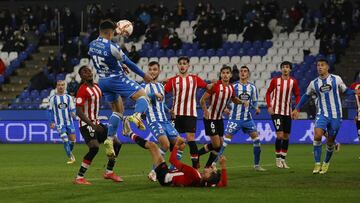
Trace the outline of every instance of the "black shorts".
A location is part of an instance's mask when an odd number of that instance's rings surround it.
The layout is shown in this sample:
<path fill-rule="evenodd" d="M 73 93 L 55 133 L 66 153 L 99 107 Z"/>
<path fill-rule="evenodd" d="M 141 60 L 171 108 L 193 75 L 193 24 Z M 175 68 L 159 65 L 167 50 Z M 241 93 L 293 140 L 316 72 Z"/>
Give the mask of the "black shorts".
<path fill-rule="evenodd" d="M 175 126 L 176 130 L 180 133 L 195 133 L 196 131 L 196 127 L 197 117 L 191 116 L 176 116 L 175 121 Z"/>
<path fill-rule="evenodd" d="M 100 124 L 104 129 L 105 130 L 101 133 L 99 133 L 92 129 L 92 127 L 87 125 L 80 127 L 80 131 L 82 136 L 84 139 L 86 144 L 90 142 L 91 140 L 96 139 L 99 143 L 103 143 L 107 138 L 107 134 L 108 130 L 107 126 L 101 123 Z"/>
<path fill-rule="evenodd" d="M 289 116 L 285 116 L 277 114 L 271 115 L 273 123 L 275 127 L 276 132 L 284 131 L 282 132 L 286 133 L 290 133 L 291 129 L 291 117 Z"/>
<path fill-rule="evenodd" d="M 167 164 L 164 162 L 162 163 L 158 166 L 157 166 L 155 170 L 156 174 L 156 177 L 159 183 L 163 186 L 167 186 L 171 185 L 171 181 L 170 183 L 165 183 L 165 177 L 166 175 L 169 171 Z"/>
<path fill-rule="evenodd" d="M 224 124 L 222 119 L 220 120 L 211 120 L 203 119 L 204 123 L 204 126 L 206 135 L 211 136 L 213 136 L 218 135 L 222 137 L 224 133 Z"/>

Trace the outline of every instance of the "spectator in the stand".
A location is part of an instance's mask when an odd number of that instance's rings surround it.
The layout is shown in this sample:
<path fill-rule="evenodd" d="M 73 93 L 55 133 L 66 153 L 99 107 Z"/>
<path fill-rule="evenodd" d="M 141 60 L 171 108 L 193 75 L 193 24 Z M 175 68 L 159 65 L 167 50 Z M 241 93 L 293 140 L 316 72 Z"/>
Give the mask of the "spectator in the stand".
<path fill-rule="evenodd" d="M 133 29 L 134 28 L 132 35 L 131 34 L 130 38 L 136 40 L 140 38 L 144 33 L 145 35 L 146 29 L 146 25 L 140 20 L 136 20 L 134 23 Z"/>
<path fill-rule="evenodd" d="M 212 41 L 211 37 L 211 33 L 210 33 L 208 28 L 205 28 L 201 34 L 197 37 L 197 41 L 199 42 L 199 47 L 203 49 L 207 49 L 210 48 Z"/>
<path fill-rule="evenodd" d="M 282 15 L 282 17 L 279 23 L 283 28 L 282 32 L 288 32 L 288 33 L 292 32 L 295 26 L 294 22 L 290 17 L 287 11 L 287 9 L 284 9 Z"/>
<path fill-rule="evenodd" d="M 175 31 L 170 39 L 169 44 L 169 48 L 175 50 L 181 49 L 182 45 L 182 41 L 181 40 L 178 36 L 178 33 L 176 32 Z"/>
<path fill-rule="evenodd" d="M 133 45 L 132 44 L 131 49 L 130 51 L 127 55 L 131 61 L 134 61 L 132 62 L 136 63 L 140 60 L 140 56 L 136 49 L 137 48 Z"/>
<path fill-rule="evenodd" d="M 307 5 L 301 0 L 298 0 L 296 4 L 295 5 L 295 9 L 300 12 L 301 17 L 303 17 L 308 11 Z"/>
<path fill-rule="evenodd" d="M 67 84 L 67 93 L 74 97 L 75 97 L 77 91 L 79 86 L 79 84 L 75 79 L 75 77 L 71 77 L 71 81 Z"/>
<path fill-rule="evenodd" d="M 165 33 L 160 41 L 160 48 L 163 49 L 167 49 L 169 46 L 170 39 L 169 38 L 169 34 L 167 33 Z"/>
<path fill-rule="evenodd" d="M 5 64 L 1 58 L 0 59 L 0 75 L 4 75 L 6 68 Z"/>
<path fill-rule="evenodd" d="M 145 36 L 146 37 L 145 42 L 150 42 L 150 43 L 154 42 L 158 40 L 157 38 L 158 34 L 158 29 L 156 24 L 151 24 L 149 29 L 146 31 Z"/>
<path fill-rule="evenodd" d="M 340 29 L 340 27 L 338 23 L 337 22 L 335 17 L 333 17 L 332 19 L 331 17 L 330 23 L 331 24 L 329 24 L 325 27 L 325 31 L 328 35 L 332 36 L 333 34 L 337 35 Z"/>
<path fill-rule="evenodd" d="M 49 52 L 49 56 L 47 62 L 47 66 L 49 70 L 48 72 L 51 73 L 57 73 L 61 71 L 59 71 L 60 63 L 55 57 L 55 55 L 53 51 L 51 49 Z"/>
<path fill-rule="evenodd" d="M 14 31 L 14 50 L 12 51 L 21 52 L 25 50 L 27 46 L 27 42 L 24 36 L 21 35 L 20 31 L 16 31 L 15 33 Z"/>
<path fill-rule="evenodd" d="M 166 34 L 168 38 L 169 36 L 169 29 L 164 25 L 166 24 L 161 24 L 161 25 L 158 32 L 158 41 L 160 41 L 165 38 L 164 37 Z"/>
<path fill-rule="evenodd" d="M 346 39 L 348 39 L 352 36 L 349 36 L 352 34 L 351 29 L 351 27 L 347 25 L 346 21 L 342 21 L 340 27 L 338 35 L 339 33 L 339 37 Z"/>
<path fill-rule="evenodd" d="M 64 15 L 63 13 L 62 21 L 61 21 L 63 25 L 64 39 L 67 40 L 70 38 L 75 36 L 78 35 L 77 30 L 77 26 L 75 17 L 72 13 L 70 9 L 66 7 L 64 10 Z"/>
<path fill-rule="evenodd" d="M 69 73 L 73 72 L 73 66 L 70 61 L 70 59 L 67 55 L 66 53 L 63 53 L 60 60 L 61 72 L 64 73 Z"/>
<path fill-rule="evenodd" d="M 270 20 L 272 18 L 276 18 L 280 10 L 279 7 L 278 2 L 275 0 L 269 0 L 271 1 L 267 2 L 265 6 L 267 11 L 269 11 L 271 15 L 271 16 Z"/>
<path fill-rule="evenodd" d="M 301 24 L 302 29 L 303 33 L 305 31 L 311 31 L 313 30 L 315 26 L 315 22 L 313 16 L 311 15 L 311 11 L 308 11 L 305 15 Z"/>
<path fill-rule="evenodd" d="M 288 14 L 292 20 L 295 25 L 298 24 L 298 23 L 302 16 L 299 10 L 296 9 L 295 6 L 292 6 L 288 12 Z"/>
<path fill-rule="evenodd" d="M 78 50 L 79 52 L 77 44 L 75 43 L 70 39 L 68 39 L 65 43 L 63 47 L 62 52 L 66 54 L 69 58 L 73 58 L 78 57 Z"/>
<path fill-rule="evenodd" d="M 244 24 L 243 26 L 243 21 L 239 13 L 234 9 L 232 9 L 229 14 L 227 18 L 226 19 L 226 25 L 228 33 L 233 34 L 231 33 L 237 34 L 241 33 L 243 30 Z"/>
<path fill-rule="evenodd" d="M 271 31 L 268 26 L 265 25 L 265 22 L 260 22 L 259 33 L 259 38 L 257 40 L 263 41 L 265 40 L 269 40 L 273 38 L 273 35 Z"/>
<path fill-rule="evenodd" d="M 249 0 L 246 0 L 243 6 L 242 5 L 241 13 L 243 16 L 243 17 L 253 10 L 253 6 L 251 4 Z"/>
<path fill-rule="evenodd" d="M 222 43 L 222 35 L 220 31 L 215 27 L 213 27 L 212 32 L 210 35 L 211 40 L 210 47 L 210 48 L 217 49 L 221 47 Z"/>
<path fill-rule="evenodd" d="M 18 16 L 17 17 L 15 13 L 11 13 L 10 18 L 10 25 L 12 28 L 13 29 L 17 29 L 20 27 L 21 21 L 20 23 L 20 18 Z"/>
<path fill-rule="evenodd" d="M 151 21 L 151 16 L 144 10 L 139 16 L 139 18 L 145 25 L 149 25 Z"/>
<path fill-rule="evenodd" d="M 181 21 L 186 20 L 187 15 L 187 11 L 181 0 L 179 0 L 177 5 L 175 9 L 175 15 L 178 20 L 177 19 L 176 25 L 178 25 Z"/>
<path fill-rule="evenodd" d="M 46 73 L 45 67 L 42 71 L 32 77 L 30 80 L 29 90 L 41 90 L 49 88 L 54 86 L 53 82 L 50 81 Z"/>
<path fill-rule="evenodd" d="M 257 40 L 258 37 L 256 36 L 258 35 L 260 31 L 259 27 L 256 23 L 252 22 L 251 21 L 248 27 L 244 33 L 243 35 L 244 39 L 244 41 L 253 41 Z"/>
<path fill-rule="evenodd" d="M 3 31 L 0 30 L 1 34 L 0 35 L 0 41 L 6 41 L 12 36 L 14 31 L 7 25 L 6 24 Z"/>
<path fill-rule="evenodd" d="M 204 12 L 205 8 L 202 2 L 199 2 L 196 6 L 194 10 L 194 16 L 196 17 L 200 15 L 203 10 Z"/>

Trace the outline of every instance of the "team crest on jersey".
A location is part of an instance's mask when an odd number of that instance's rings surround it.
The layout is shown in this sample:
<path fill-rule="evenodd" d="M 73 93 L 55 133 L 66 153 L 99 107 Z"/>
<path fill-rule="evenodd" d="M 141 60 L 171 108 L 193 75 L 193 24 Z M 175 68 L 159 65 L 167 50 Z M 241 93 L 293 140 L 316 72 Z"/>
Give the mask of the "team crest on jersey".
<path fill-rule="evenodd" d="M 79 104 L 83 103 L 82 102 L 82 97 L 81 99 L 80 97 L 76 99 L 76 103 Z"/>
<path fill-rule="evenodd" d="M 58 103 L 58 108 L 61 109 L 65 109 L 69 106 L 65 103 L 60 103 L 59 105 Z"/>
<path fill-rule="evenodd" d="M 239 97 L 240 100 L 250 100 L 250 96 L 251 97 L 247 92 L 244 92 L 240 94 Z"/>
<path fill-rule="evenodd" d="M 328 84 L 323 84 L 320 88 L 320 92 L 324 93 L 328 92 L 332 90 L 332 86 Z"/>

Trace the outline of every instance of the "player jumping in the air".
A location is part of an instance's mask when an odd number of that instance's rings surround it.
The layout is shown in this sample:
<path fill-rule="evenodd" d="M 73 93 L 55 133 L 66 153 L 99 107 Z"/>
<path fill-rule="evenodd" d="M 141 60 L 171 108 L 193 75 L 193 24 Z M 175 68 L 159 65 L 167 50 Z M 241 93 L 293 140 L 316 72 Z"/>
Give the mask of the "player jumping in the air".
<path fill-rule="evenodd" d="M 300 95 L 297 80 L 289 76 L 292 68 L 292 63 L 285 61 L 280 64 L 282 75 L 272 79 L 270 85 L 267 90 L 266 95 L 266 100 L 269 114 L 271 115 L 273 123 L 275 127 L 276 133 L 275 149 L 276 161 L 276 166 L 279 168 L 289 168 L 285 160 L 287 154 L 289 142 L 289 138 L 291 130 L 291 115 L 292 109 L 291 105 L 292 103 L 291 98 L 293 93 L 295 97 L 296 103 L 297 105 L 300 100 Z"/>
<path fill-rule="evenodd" d="M 76 137 L 75 136 L 75 131 L 73 119 L 76 117 L 75 112 L 75 106 L 71 96 L 65 93 L 65 81 L 59 80 L 56 85 L 56 94 L 50 97 L 49 101 L 50 105 L 49 108 L 49 112 L 50 128 L 54 128 L 55 124 L 58 132 L 63 142 L 65 151 L 69 159 L 66 164 L 71 164 L 75 162 L 75 158 L 72 152 L 75 142 Z"/>
<path fill-rule="evenodd" d="M 318 112 L 315 121 L 315 125 L 313 147 L 313 151 L 315 163 L 313 174 L 323 174 L 327 173 L 332 155 L 335 147 L 335 139 L 341 124 L 342 112 L 342 108 L 340 96 L 340 91 L 348 95 L 359 94 L 360 90 L 352 90 L 346 87 L 346 86 L 340 77 L 329 73 L 329 66 L 326 59 L 319 59 L 317 62 L 317 69 L 319 77 L 310 82 L 306 92 L 301 98 L 300 102 L 292 113 L 292 117 L 296 119 L 298 116 L 300 108 L 310 99 L 310 95 L 314 93 L 318 96 L 317 103 Z M 325 158 L 322 165 L 321 163 L 322 145 L 321 139 L 326 131 L 328 133 Z"/>
<path fill-rule="evenodd" d="M 127 76 L 122 66 L 124 64 L 139 76 L 143 77 L 146 82 L 151 82 L 151 76 L 145 73 L 123 53 L 120 47 L 111 41 L 113 37 L 116 26 L 111 20 L 105 20 L 100 23 L 99 30 L 99 37 L 90 43 L 88 53 L 96 69 L 99 76 L 99 86 L 102 91 L 107 102 L 109 102 L 113 112 L 109 119 L 108 139 L 106 139 L 104 143 L 106 150 L 106 154 L 109 156 L 116 156 L 113 147 L 113 140 L 116 134 L 119 123 L 122 119 L 128 119 L 135 124 L 140 130 L 145 130 L 145 126 L 141 119 L 141 114 L 147 110 L 148 106 L 148 99 L 144 90 L 134 81 Z M 120 96 L 128 97 L 136 101 L 135 108 L 135 113 L 131 116 L 123 118 L 123 108 Z"/>
<path fill-rule="evenodd" d="M 100 123 L 98 116 L 102 94 L 101 90 L 97 84 L 93 82 L 93 74 L 90 69 L 86 66 L 82 66 L 79 70 L 79 74 L 82 80 L 82 82 L 77 93 L 76 98 L 76 112 L 80 119 L 79 125 L 80 127 L 80 131 L 89 149 L 88 153 L 85 155 L 77 176 L 73 182 L 76 184 L 83 184 L 87 185 L 92 184 L 84 178 L 84 174 L 90 166 L 92 161 L 98 153 L 100 143 L 103 143 L 107 139 L 107 135 L 108 127 Z M 113 147 L 115 150 L 115 156 L 108 157 L 108 161 L 106 171 L 103 175 L 105 179 L 110 179 L 116 182 L 124 181 L 112 171 L 116 161 L 115 159 L 118 155 L 121 148 L 121 144 L 117 137 L 115 137 L 113 143 Z"/>

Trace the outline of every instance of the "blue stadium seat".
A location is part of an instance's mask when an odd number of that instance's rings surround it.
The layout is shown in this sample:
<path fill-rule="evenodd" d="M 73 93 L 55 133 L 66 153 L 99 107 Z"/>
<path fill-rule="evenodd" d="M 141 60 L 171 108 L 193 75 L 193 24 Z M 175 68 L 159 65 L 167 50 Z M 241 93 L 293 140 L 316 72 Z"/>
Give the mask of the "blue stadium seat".
<path fill-rule="evenodd" d="M 257 51 L 254 47 L 250 47 L 247 51 L 247 55 L 252 56 L 253 56 L 257 55 Z"/>
<path fill-rule="evenodd" d="M 316 59 L 315 56 L 309 55 L 305 56 L 304 57 L 304 62 L 308 64 L 309 64 L 313 63 Z"/>
<path fill-rule="evenodd" d="M 226 50 L 226 55 L 230 57 L 234 56 L 236 54 L 234 49 L 232 48 L 230 48 Z"/>
<path fill-rule="evenodd" d="M 46 24 L 41 24 L 38 26 L 38 30 L 40 34 L 42 34 L 46 32 L 47 30 L 47 28 Z"/>
<path fill-rule="evenodd" d="M 194 42 L 193 44 L 192 42 L 192 47 L 190 48 L 194 49 L 198 49 L 199 44 L 197 43 L 199 42 Z"/>
<path fill-rule="evenodd" d="M 185 55 L 186 51 L 184 49 L 180 49 L 176 51 L 176 56 L 181 56 Z"/>
<path fill-rule="evenodd" d="M 64 73 L 60 73 L 56 75 L 56 80 L 55 81 L 61 80 L 65 80 L 65 74 Z"/>
<path fill-rule="evenodd" d="M 265 56 L 267 53 L 267 49 L 263 47 L 262 47 L 259 49 L 258 50 L 257 54 L 261 56 Z"/>
<path fill-rule="evenodd" d="M 195 54 L 193 49 L 190 49 L 186 50 L 185 56 L 186 55 L 189 57 L 196 55 Z"/>
<path fill-rule="evenodd" d="M 151 43 L 147 42 L 146 42 L 142 45 L 142 49 L 144 50 L 148 50 L 153 48 L 152 47 Z"/>
<path fill-rule="evenodd" d="M 80 62 L 81 61 L 77 58 L 72 58 L 71 61 L 72 66 L 75 66 L 79 64 Z"/>
<path fill-rule="evenodd" d="M 246 52 L 244 48 L 240 48 L 236 53 L 236 55 L 241 56 L 239 57 L 244 56 L 246 55 Z"/>
<path fill-rule="evenodd" d="M 45 90 L 41 90 L 40 95 L 41 98 L 45 98 L 45 97 L 49 96 L 49 90 L 47 89 L 43 89 Z"/>
<path fill-rule="evenodd" d="M 240 42 L 235 42 L 232 44 L 232 48 L 235 50 L 240 50 L 238 49 L 242 48 L 242 43 Z"/>
<path fill-rule="evenodd" d="M 271 41 L 264 41 L 262 47 L 266 48 L 267 49 L 273 46 L 273 42 Z"/>
<path fill-rule="evenodd" d="M 138 51 L 140 56 L 141 57 L 145 57 L 146 55 L 146 51 L 143 49 L 142 49 Z"/>
<path fill-rule="evenodd" d="M 38 90 L 32 90 L 30 94 L 30 97 L 34 99 L 39 97 L 40 95 Z"/>
<path fill-rule="evenodd" d="M 163 49 L 159 49 L 158 51 L 157 49 L 156 56 L 156 57 L 161 58 L 159 57 L 164 57 L 165 55 L 165 51 Z"/>
<path fill-rule="evenodd" d="M 0 75 L 0 84 L 4 83 L 5 79 L 4 75 Z"/>
<path fill-rule="evenodd" d="M 189 43 L 183 43 L 182 45 L 182 49 L 189 49 L 193 46 Z"/>
<path fill-rule="evenodd" d="M 221 48 L 216 51 L 216 56 L 220 57 L 225 56 L 225 50 Z"/>
<path fill-rule="evenodd" d="M 48 74 L 48 79 L 53 82 L 55 82 L 56 76 L 56 74 L 55 73 L 52 73 Z"/>
<path fill-rule="evenodd" d="M 262 42 L 260 41 L 257 41 L 253 42 L 253 47 L 256 49 L 260 49 L 262 46 Z"/>
<path fill-rule="evenodd" d="M 232 48 L 232 43 L 230 42 L 224 42 L 222 46 L 222 48 L 226 50 L 230 48 Z"/>
<path fill-rule="evenodd" d="M 170 57 L 168 58 L 173 57 L 175 56 L 175 51 L 171 49 L 170 49 L 166 51 L 166 57 Z"/>
<path fill-rule="evenodd" d="M 32 98 L 30 97 L 26 97 L 28 98 L 24 98 L 23 101 L 25 103 L 32 103 Z"/>
<path fill-rule="evenodd" d="M 209 57 L 211 57 L 215 55 L 215 50 L 213 49 L 209 49 L 206 51 L 206 55 Z"/>
<path fill-rule="evenodd" d="M 246 50 L 250 48 L 252 45 L 250 41 L 245 41 L 243 44 L 243 48 Z"/>
<path fill-rule="evenodd" d="M 152 47 L 158 49 L 160 49 L 160 43 L 157 41 L 153 42 L 153 43 Z"/>
<path fill-rule="evenodd" d="M 154 50 L 152 49 L 148 49 L 146 52 L 145 56 L 148 57 L 152 57 L 154 54 Z"/>
<path fill-rule="evenodd" d="M 26 90 L 22 90 L 24 91 L 20 94 L 20 98 L 25 98 L 29 97 L 29 92 L 26 88 Z"/>
<path fill-rule="evenodd" d="M 205 55 L 205 50 L 203 49 L 199 49 L 198 51 L 197 49 L 196 56 L 201 57 Z"/>
<path fill-rule="evenodd" d="M 40 104 L 42 102 L 42 98 L 38 97 L 34 99 L 33 100 L 32 102 L 36 104 Z"/>
<path fill-rule="evenodd" d="M 333 65 L 336 61 L 336 55 L 334 54 L 329 54 L 327 57 L 327 59 L 330 65 Z"/>

